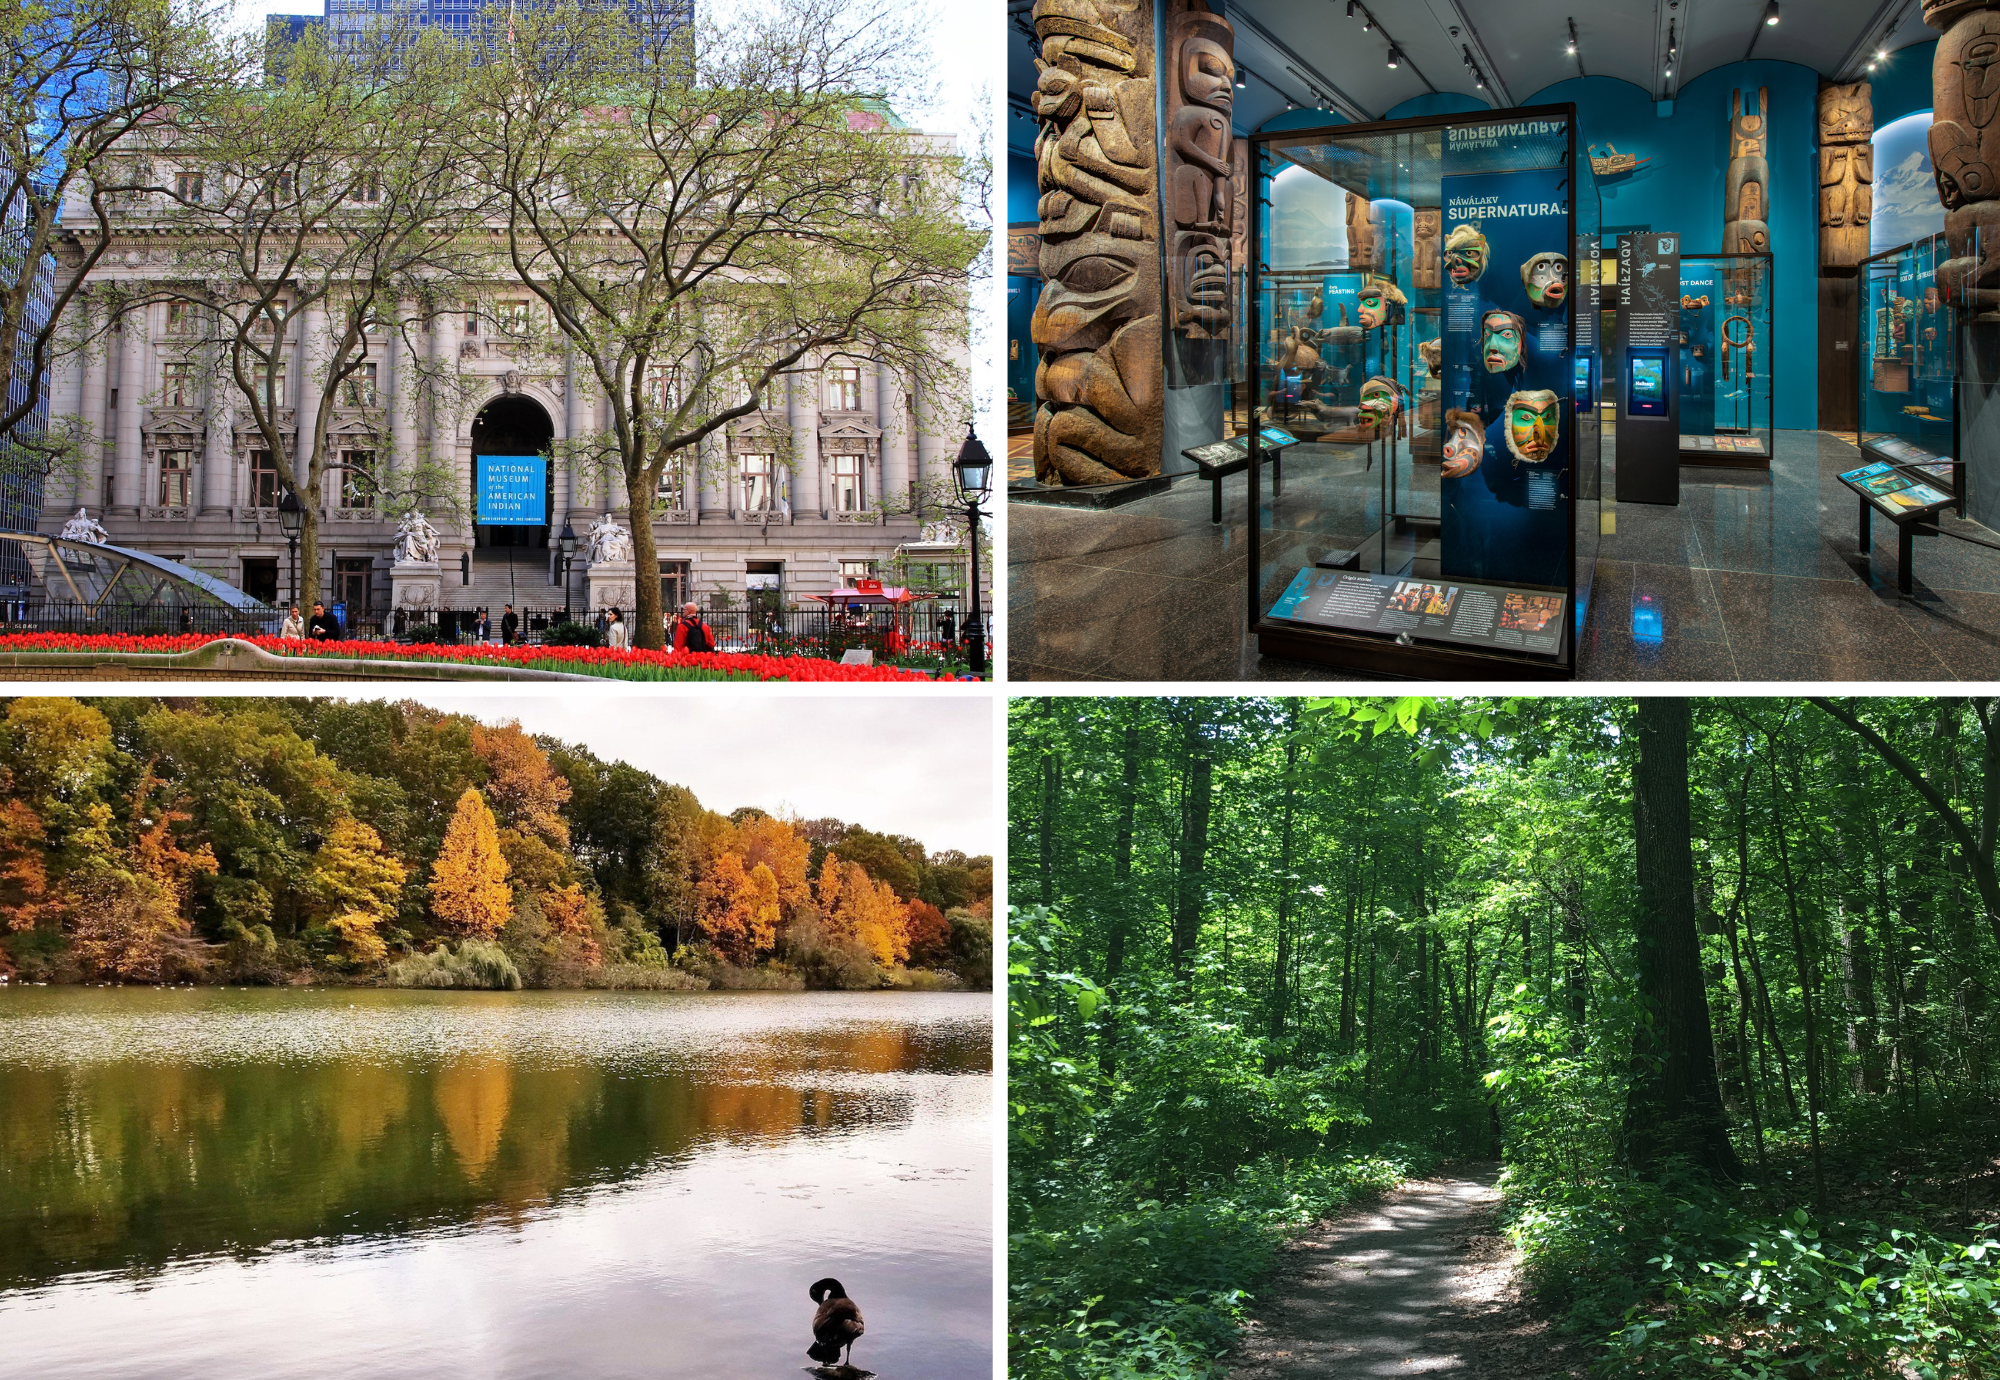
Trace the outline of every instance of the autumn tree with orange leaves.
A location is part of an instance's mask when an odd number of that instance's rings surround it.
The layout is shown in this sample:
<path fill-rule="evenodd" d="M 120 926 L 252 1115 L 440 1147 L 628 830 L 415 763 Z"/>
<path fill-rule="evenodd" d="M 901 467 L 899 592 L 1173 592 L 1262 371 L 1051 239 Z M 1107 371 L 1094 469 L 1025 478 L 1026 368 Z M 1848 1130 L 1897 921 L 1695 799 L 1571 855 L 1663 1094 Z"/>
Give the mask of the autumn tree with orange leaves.
<path fill-rule="evenodd" d="M 477 789 L 467 788 L 460 798 L 431 871 L 430 900 L 432 913 L 448 931 L 463 938 L 492 939 L 505 926 L 513 910 L 513 893 L 508 884 L 509 868 L 500 851 L 495 817 Z"/>

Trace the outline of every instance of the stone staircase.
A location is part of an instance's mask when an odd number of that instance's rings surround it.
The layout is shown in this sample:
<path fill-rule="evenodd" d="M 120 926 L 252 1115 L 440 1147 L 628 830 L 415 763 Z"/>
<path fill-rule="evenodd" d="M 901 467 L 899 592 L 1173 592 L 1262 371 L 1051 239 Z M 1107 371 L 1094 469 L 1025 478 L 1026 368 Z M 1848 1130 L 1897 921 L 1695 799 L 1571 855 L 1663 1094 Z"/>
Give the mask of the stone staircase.
<path fill-rule="evenodd" d="M 472 553 L 471 585 L 459 585 L 456 565 L 447 565 L 444 603 L 452 609 L 469 609 L 483 606 L 490 610 L 496 629 L 504 606 L 511 602 L 516 608 L 559 609 L 564 601 L 562 587 L 549 581 L 549 552 L 545 549 L 515 547 L 475 549 Z M 573 600 L 581 605 L 583 584 L 580 570 L 573 577 Z"/>

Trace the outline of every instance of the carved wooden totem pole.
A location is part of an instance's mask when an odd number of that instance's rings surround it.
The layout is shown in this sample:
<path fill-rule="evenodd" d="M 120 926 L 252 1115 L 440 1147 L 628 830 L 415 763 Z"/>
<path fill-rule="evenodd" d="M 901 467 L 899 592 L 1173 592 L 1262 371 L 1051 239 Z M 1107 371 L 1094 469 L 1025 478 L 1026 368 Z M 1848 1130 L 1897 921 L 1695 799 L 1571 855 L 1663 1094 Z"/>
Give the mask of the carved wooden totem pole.
<path fill-rule="evenodd" d="M 1413 215 L 1413 285 L 1419 289 L 1437 290 L 1441 284 L 1440 253 L 1441 209 L 1436 207 L 1415 207 Z"/>
<path fill-rule="evenodd" d="M 1982 312 L 2000 307 L 2000 119 L 2000 9 L 2000 0 L 1924 0 L 1924 21 L 1943 34 L 1936 47 L 1933 69 L 1933 121 L 1927 138 L 1940 200 L 1947 211 L 1944 233 L 1952 258 L 1937 268 L 1936 279 L 1945 302 Z"/>
<path fill-rule="evenodd" d="M 1829 267 L 1852 267 L 1868 256 L 1869 226 L 1872 213 L 1872 92 L 1869 82 L 1823 86 L 1818 101 L 1821 265 Z"/>
<path fill-rule="evenodd" d="M 1031 18 L 1040 47 L 1034 107 L 1042 126 L 1036 142 L 1044 287 L 1032 320 L 1032 336 L 1041 352 L 1036 384 L 1035 470 L 1041 482 L 1052 485 L 1102 483 L 1157 474 L 1162 430 L 1162 350 L 1152 10 L 1126 0 L 1036 0 Z"/>
<path fill-rule="evenodd" d="M 1770 179 L 1765 151 L 1768 134 L 1768 88 L 1758 88 L 1756 114 L 1745 114 L 1741 89 L 1731 92 L 1730 155 L 1726 171 L 1723 253 L 1768 251 L 1771 247 L 1768 222 Z"/>
<path fill-rule="evenodd" d="M 1372 202 L 1366 197 L 1350 191 L 1347 195 L 1346 212 L 1346 229 L 1348 240 L 1348 268 L 1355 270 L 1372 270 L 1380 267 L 1374 227 Z"/>
<path fill-rule="evenodd" d="M 1165 168 L 1168 220 L 1169 324 L 1176 335 L 1193 342 L 1226 336 L 1230 317 L 1229 247 L 1232 213 L 1231 113 L 1234 87 L 1233 30 L 1227 20 L 1209 11 L 1205 0 L 1170 0 L 1166 34 L 1168 59 L 1165 69 Z"/>

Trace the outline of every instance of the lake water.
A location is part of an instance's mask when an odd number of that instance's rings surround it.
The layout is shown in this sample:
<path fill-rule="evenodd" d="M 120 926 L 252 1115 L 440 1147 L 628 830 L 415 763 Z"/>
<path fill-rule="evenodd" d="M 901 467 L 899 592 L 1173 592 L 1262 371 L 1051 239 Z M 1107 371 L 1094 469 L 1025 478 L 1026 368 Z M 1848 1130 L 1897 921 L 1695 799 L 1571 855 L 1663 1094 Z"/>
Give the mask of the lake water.
<path fill-rule="evenodd" d="M 991 999 L 982 994 L 637 994 L 0 988 L 0 1377 L 290 1380 L 294 1377 L 633 1377 L 798 1377 L 810 1342 L 811 1281 L 838 1276 L 868 1322 L 853 1360 L 889 1380 L 986 1380 L 992 1369 Z"/>

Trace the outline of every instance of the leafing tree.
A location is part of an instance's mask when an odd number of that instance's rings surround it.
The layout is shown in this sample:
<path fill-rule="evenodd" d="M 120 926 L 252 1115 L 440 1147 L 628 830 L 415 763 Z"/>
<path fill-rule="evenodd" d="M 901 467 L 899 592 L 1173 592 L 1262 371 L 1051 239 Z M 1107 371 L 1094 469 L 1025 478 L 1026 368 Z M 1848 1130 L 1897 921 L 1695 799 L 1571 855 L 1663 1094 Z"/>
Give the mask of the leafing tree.
<path fill-rule="evenodd" d="M 430 901 L 432 912 L 446 929 L 463 938 L 491 939 L 504 927 L 512 912 L 512 892 L 508 883 L 509 869 L 500 851 L 496 823 L 490 808 L 476 789 L 468 788 L 459 800 L 431 872 Z"/>
<path fill-rule="evenodd" d="M 359 966 L 374 963 L 386 956 L 387 945 L 377 932 L 380 924 L 393 919 L 408 870 L 400 861 L 384 852 L 378 832 L 366 824 L 345 815 L 336 822 L 331 833 L 314 858 L 312 879 L 317 905 L 327 926 L 339 936 L 348 959 Z"/>

